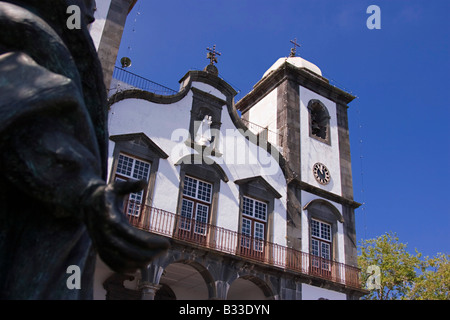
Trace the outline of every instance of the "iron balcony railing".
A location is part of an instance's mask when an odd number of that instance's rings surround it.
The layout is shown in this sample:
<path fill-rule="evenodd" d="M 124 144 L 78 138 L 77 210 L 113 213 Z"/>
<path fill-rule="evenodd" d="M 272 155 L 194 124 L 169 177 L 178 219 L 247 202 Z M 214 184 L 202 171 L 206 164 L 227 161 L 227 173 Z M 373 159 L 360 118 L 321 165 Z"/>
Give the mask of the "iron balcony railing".
<path fill-rule="evenodd" d="M 314 277 L 325 279 L 351 287 L 359 289 L 360 285 L 359 276 L 360 272 L 359 268 L 326 259 L 263 240 L 247 236 L 224 228 L 183 217 L 179 215 L 159 209 L 130 202 L 126 204 L 127 211 L 134 214 L 125 213 L 131 225 L 146 231 L 183 241 L 195 246 L 203 247 L 212 250 L 243 257 L 243 258 L 290 271 Z"/>
<path fill-rule="evenodd" d="M 126 70 L 115 66 L 113 73 L 113 78 L 130 86 L 136 88 L 146 91 L 161 95 L 173 95 L 178 92 L 174 90 L 157 83 Z"/>

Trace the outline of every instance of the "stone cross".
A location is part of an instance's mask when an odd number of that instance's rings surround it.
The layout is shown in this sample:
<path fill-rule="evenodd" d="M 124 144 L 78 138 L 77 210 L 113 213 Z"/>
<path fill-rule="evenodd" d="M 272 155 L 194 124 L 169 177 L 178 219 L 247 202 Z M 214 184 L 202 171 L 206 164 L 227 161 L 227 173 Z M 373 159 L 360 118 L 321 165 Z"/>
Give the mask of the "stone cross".
<path fill-rule="evenodd" d="M 296 55 L 296 47 L 300 47 L 301 45 L 297 43 L 297 39 L 295 38 L 294 40 L 290 40 L 291 43 L 294 44 L 294 47 L 292 48 L 291 49 L 290 57 L 295 57 Z"/>
<path fill-rule="evenodd" d="M 213 64 L 218 62 L 216 55 L 219 56 L 222 54 L 217 51 L 216 50 L 216 46 L 215 44 L 211 50 L 211 48 L 207 48 L 207 49 L 209 52 L 207 54 L 207 59 L 210 59 L 210 64 L 213 65 Z"/>

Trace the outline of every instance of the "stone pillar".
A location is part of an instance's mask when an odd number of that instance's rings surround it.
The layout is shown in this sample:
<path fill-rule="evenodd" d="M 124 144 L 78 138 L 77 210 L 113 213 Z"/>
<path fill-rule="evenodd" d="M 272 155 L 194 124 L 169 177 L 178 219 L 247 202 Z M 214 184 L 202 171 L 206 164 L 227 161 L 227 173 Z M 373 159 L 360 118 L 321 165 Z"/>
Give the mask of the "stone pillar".
<path fill-rule="evenodd" d="M 140 286 L 141 292 L 141 300 L 154 300 L 156 293 L 162 286 L 161 285 L 148 282 L 144 281 L 145 282 L 142 282 Z"/>
<path fill-rule="evenodd" d="M 136 2 L 136 0 L 111 0 L 111 4 L 107 15 L 103 30 L 103 33 L 98 48 L 98 53 L 103 69 L 104 78 L 106 89 L 109 89 L 119 49 L 126 20 L 129 12 Z"/>
<path fill-rule="evenodd" d="M 216 297 L 213 299 L 222 300 L 226 300 L 227 298 L 227 296 L 230 285 L 227 281 L 219 280 L 215 282 L 216 288 Z"/>

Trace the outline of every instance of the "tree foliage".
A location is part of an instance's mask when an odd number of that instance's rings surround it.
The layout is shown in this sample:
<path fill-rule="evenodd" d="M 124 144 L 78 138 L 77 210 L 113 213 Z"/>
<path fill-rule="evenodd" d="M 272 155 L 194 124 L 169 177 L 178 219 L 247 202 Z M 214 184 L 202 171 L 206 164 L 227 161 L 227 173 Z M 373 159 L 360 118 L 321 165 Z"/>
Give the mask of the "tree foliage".
<path fill-rule="evenodd" d="M 399 242 L 397 235 L 391 232 L 378 237 L 378 238 L 362 241 L 359 248 L 358 264 L 361 269 L 361 275 L 362 287 L 371 289 L 369 293 L 362 298 L 365 299 L 377 300 L 420 299 L 449 299 L 450 273 L 449 255 L 441 254 L 434 258 L 430 259 L 427 257 L 423 258 L 421 253 L 416 250 L 414 255 L 407 251 L 407 245 Z M 375 285 L 373 281 L 379 276 L 379 286 Z M 379 274 L 373 272 L 375 271 L 379 270 Z"/>

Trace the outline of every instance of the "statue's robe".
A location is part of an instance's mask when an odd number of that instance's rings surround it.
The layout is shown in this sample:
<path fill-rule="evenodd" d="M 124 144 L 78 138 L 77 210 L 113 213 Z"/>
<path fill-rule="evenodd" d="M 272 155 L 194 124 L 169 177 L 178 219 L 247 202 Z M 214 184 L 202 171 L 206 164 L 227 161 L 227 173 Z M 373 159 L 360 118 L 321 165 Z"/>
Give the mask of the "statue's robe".
<path fill-rule="evenodd" d="M 83 200 L 91 187 L 105 183 L 106 175 L 107 125 L 106 91 L 103 84 L 101 69 L 90 39 L 80 46 L 79 50 L 85 50 L 91 59 L 81 69 L 76 57 L 85 54 L 69 49 L 59 33 L 46 22 L 35 14 L 21 7 L 0 1 L 0 202 L 0 299 L 92 299 L 92 284 L 96 254 L 87 230 Z M 67 288 L 67 281 L 72 274 L 66 273 L 67 267 L 77 265 L 81 271 L 81 290 Z M 84 32 L 84 40 L 87 30 L 72 32 Z"/>

